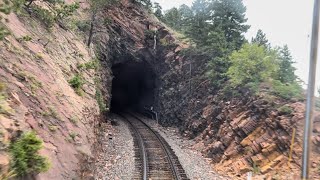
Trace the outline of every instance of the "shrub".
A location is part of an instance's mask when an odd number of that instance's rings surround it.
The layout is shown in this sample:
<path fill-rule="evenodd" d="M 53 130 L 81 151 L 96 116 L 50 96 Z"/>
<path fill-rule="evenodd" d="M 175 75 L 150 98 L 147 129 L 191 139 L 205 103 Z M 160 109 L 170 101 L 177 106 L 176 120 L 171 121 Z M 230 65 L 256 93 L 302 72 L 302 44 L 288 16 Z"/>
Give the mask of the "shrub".
<path fill-rule="evenodd" d="M 92 69 L 97 69 L 99 67 L 99 63 L 98 60 L 92 60 L 86 63 L 80 64 L 77 66 L 79 69 L 85 69 L 87 70 Z"/>
<path fill-rule="evenodd" d="M 25 35 L 27 36 L 24 36 L 18 39 L 19 41 L 23 41 L 28 42 L 26 41 L 31 41 L 32 39 L 29 35 Z"/>
<path fill-rule="evenodd" d="M 10 146 L 10 150 L 9 150 L 12 157 L 11 164 L 12 168 L 18 176 L 33 175 L 37 174 L 41 172 L 45 172 L 49 170 L 50 164 L 47 158 L 40 155 L 39 155 L 38 151 L 42 148 L 42 140 L 38 138 L 34 132 L 26 132 L 16 141 L 11 144 Z"/>
<path fill-rule="evenodd" d="M 53 26 L 55 21 L 55 17 L 54 17 L 53 13 L 46 9 L 42 9 L 42 8 L 37 6 L 33 6 L 33 10 L 34 12 L 36 17 L 48 28 L 54 27 Z"/>
<path fill-rule="evenodd" d="M 70 132 L 69 135 L 72 140 L 75 141 L 75 139 L 78 134 L 74 132 Z"/>
<path fill-rule="evenodd" d="M 0 26 L 0 41 L 1 41 L 8 35 L 10 35 L 10 32 L 5 28 Z"/>
<path fill-rule="evenodd" d="M 282 83 L 278 80 L 273 80 L 272 83 L 272 93 L 278 96 L 288 100 L 294 98 L 301 99 L 302 97 L 302 89 L 300 85 L 296 82 L 288 84 L 284 84 Z"/>
<path fill-rule="evenodd" d="M 290 106 L 284 105 L 285 106 L 280 106 L 282 107 L 278 108 L 278 111 L 282 114 L 290 114 L 294 111 L 293 110 Z"/>
<path fill-rule="evenodd" d="M 58 19 L 65 19 L 65 18 L 70 16 L 75 12 L 76 12 L 77 8 L 78 10 L 80 6 L 78 2 L 76 2 L 70 5 L 68 5 L 63 2 L 60 7 L 57 7 L 55 8 L 56 14 L 55 18 Z"/>
<path fill-rule="evenodd" d="M 233 52 L 230 58 L 231 62 L 231 66 L 227 72 L 228 77 L 230 78 L 231 82 L 234 86 L 244 85 L 250 82 L 261 82 L 271 77 L 274 72 L 275 74 L 277 67 L 276 58 L 276 54 L 273 52 L 266 52 L 265 48 L 256 44 L 246 44 L 238 51 Z"/>
<path fill-rule="evenodd" d="M 90 29 L 90 22 L 88 21 L 77 21 L 75 24 L 80 31 L 84 32 L 88 32 Z"/>
<path fill-rule="evenodd" d="M 82 87 L 84 83 L 81 75 L 78 74 L 76 75 L 71 79 L 68 82 L 73 89 L 74 87 L 75 92 L 79 95 L 82 95 L 83 91 L 82 93 Z"/>

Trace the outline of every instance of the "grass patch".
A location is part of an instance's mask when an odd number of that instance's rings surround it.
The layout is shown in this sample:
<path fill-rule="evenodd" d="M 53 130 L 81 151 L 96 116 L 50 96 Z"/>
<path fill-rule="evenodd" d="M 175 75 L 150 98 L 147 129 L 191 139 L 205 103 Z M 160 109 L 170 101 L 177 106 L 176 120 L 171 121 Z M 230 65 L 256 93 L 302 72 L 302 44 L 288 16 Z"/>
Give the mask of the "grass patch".
<path fill-rule="evenodd" d="M 28 175 L 34 175 L 39 173 L 48 171 L 50 167 L 50 164 L 47 158 L 40 155 L 39 155 L 38 151 L 43 147 L 43 143 L 41 139 L 36 136 L 35 132 L 26 132 L 16 141 L 11 144 L 9 150 L 10 153 L 12 158 L 11 163 L 11 167 L 14 171 L 17 176 L 22 177 Z"/>
<path fill-rule="evenodd" d="M 61 119 L 58 114 L 56 110 L 52 107 L 50 107 L 49 106 L 48 111 L 45 111 L 41 113 L 42 115 L 43 116 L 48 117 L 52 117 L 56 119 L 61 120 Z"/>

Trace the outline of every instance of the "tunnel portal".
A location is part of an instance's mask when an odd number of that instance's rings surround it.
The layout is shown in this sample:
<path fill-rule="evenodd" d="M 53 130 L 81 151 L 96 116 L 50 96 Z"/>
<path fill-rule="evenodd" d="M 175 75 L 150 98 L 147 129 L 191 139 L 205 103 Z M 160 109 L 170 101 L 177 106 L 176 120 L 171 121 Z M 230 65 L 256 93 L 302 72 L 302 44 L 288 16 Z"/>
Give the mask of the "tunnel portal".
<path fill-rule="evenodd" d="M 112 83 L 112 89 L 111 112 L 120 112 L 129 109 L 137 111 L 141 111 L 145 108 L 150 108 L 154 103 L 156 83 L 155 79 L 156 77 L 154 72 L 151 66 L 146 62 L 126 61 L 128 62 L 113 65 L 112 70 L 114 77 Z"/>

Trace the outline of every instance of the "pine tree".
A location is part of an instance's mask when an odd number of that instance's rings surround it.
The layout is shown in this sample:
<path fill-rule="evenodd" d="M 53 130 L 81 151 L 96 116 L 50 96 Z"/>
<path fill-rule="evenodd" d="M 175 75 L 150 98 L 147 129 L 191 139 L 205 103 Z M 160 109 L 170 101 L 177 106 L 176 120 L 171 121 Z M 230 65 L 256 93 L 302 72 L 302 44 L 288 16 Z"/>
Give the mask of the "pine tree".
<path fill-rule="evenodd" d="M 279 65 L 279 70 L 277 79 L 281 81 L 283 83 L 292 83 L 296 81 L 297 77 L 295 74 L 295 72 L 296 68 L 292 66 L 295 62 L 292 59 L 292 57 L 289 49 L 287 45 L 286 45 L 280 50 Z"/>
<path fill-rule="evenodd" d="M 181 18 L 180 20 L 181 24 L 181 31 L 183 31 L 183 32 L 190 26 L 192 22 L 191 21 L 193 17 L 193 13 L 190 7 L 184 4 L 180 6 L 179 9 L 178 8 Z"/>
<path fill-rule="evenodd" d="M 172 8 L 167 11 L 166 12 L 164 16 L 164 19 L 167 24 L 171 27 L 177 30 L 180 30 L 181 26 L 181 15 L 178 9 L 174 7 L 175 8 Z"/>
<path fill-rule="evenodd" d="M 227 41 L 228 43 L 228 48 L 231 49 L 239 49 L 246 40 L 243 34 L 244 33 L 250 28 L 250 26 L 245 24 L 247 22 L 247 18 L 245 16 L 246 8 L 243 3 L 242 0 L 214 0 L 210 5 L 210 10 L 212 15 L 211 20 L 211 21 L 215 27 L 220 26 L 224 33 Z"/>
<path fill-rule="evenodd" d="M 210 26 L 207 21 L 208 21 L 210 17 L 210 13 L 208 11 L 209 3 L 205 0 L 196 0 L 193 4 L 191 8 L 192 12 L 193 12 L 193 16 L 190 22 L 190 26 L 186 29 L 186 34 L 194 40 L 198 45 L 202 45 L 207 39 L 208 33 L 210 31 L 209 28 Z"/>
<path fill-rule="evenodd" d="M 159 20 L 163 20 L 162 8 L 159 3 L 155 2 L 154 3 L 154 8 L 153 6 L 154 10 L 154 14 Z"/>
<path fill-rule="evenodd" d="M 258 44 L 259 46 L 263 46 L 267 48 L 267 50 L 270 46 L 270 42 L 269 44 L 268 41 L 266 37 L 266 34 L 264 33 L 263 32 L 260 28 L 257 32 L 256 36 L 253 38 L 252 38 L 251 42 L 254 43 Z"/>

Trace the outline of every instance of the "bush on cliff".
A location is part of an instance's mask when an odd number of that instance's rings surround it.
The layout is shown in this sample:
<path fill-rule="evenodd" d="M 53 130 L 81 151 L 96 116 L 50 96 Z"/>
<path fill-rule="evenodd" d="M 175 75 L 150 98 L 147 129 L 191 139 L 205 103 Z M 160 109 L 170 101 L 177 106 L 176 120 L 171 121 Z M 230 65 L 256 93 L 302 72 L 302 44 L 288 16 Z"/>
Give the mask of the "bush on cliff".
<path fill-rule="evenodd" d="M 38 138 L 34 132 L 26 132 L 17 140 L 10 145 L 10 149 L 9 150 L 12 158 L 11 163 L 11 167 L 15 172 L 18 176 L 33 175 L 37 174 L 41 172 L 45 172 L 49 170 L 50 164 L 47 158 L 40 155 L 39 155 L 38 151 L 42 148 L 42 140 Z"/>
<path fill-rule="evenodd" d="M 233 52 L 230 57 L 231 62 L 231 66 L 227 72 L 227 74 L 233 86 L 245 85 L 251 82 L 263 82 L 269 78 L 275 73 L 278 68 L 276 61 L 276 57 L 275 53 L 271 52 L 266 52 L 263 46 L 259 46 L 258 44 L 246 44 L 238 51 Z"/>

